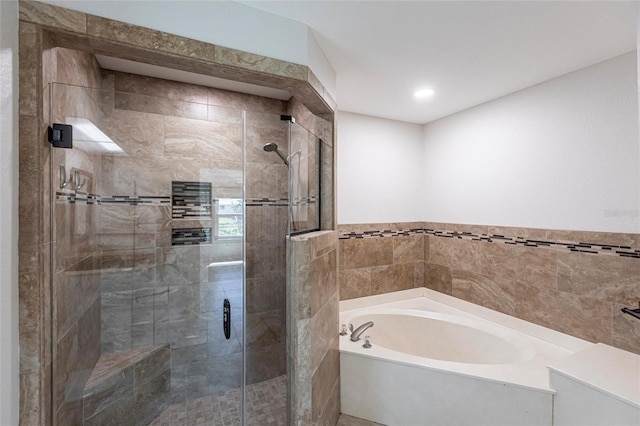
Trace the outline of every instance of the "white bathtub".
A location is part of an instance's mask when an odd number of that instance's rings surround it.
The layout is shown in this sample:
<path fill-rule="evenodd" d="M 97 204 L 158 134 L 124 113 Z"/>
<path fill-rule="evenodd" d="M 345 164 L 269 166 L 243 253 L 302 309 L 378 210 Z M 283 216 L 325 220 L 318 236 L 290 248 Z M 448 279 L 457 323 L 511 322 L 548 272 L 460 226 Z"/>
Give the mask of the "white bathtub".
<path fill-rule="evenodd" d="M 340 323 L 358 325 L 373 320 L 374 326 L 362 334 L 372 336 L 373 348 L 362 348 L 363 341 L 351 342 L 348 335 L 340 338 L 341 366 L 341 411 L 346 414 L 389 425 L 415 426 L 420 425 L 552 425 L 553 391 L 549 386 L 548 364 L 566 357 L 593 344 L 430 290 L 422 288 L 340 302 Z"/>

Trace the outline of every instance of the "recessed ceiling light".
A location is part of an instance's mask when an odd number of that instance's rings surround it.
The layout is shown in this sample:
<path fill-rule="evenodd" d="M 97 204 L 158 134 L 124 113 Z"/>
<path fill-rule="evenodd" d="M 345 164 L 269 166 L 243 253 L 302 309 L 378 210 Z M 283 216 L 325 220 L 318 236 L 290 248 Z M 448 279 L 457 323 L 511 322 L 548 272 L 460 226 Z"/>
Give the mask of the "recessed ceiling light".
<path fill-rule="evenodd" d="M 427 98 L 433 96 L 435 92 L 433 89 L 429 88 L 423 88 L 425 89 L 416 90 L 418 91 L 414 92 L 414 97 L 418 98 L 419 99 Z"/>

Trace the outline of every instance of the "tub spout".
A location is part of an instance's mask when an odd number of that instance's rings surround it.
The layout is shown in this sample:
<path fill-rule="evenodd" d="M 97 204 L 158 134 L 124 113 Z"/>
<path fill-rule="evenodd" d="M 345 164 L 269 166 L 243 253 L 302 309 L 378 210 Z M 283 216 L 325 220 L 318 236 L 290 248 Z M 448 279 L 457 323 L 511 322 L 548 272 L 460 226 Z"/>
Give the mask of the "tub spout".
<path fill-rule="evenodd" d="M 363 324 L 354 330 L 351 334 L 350 340 L 354 342 L 359 341 L 360 337 L 368 328 L 373 327 L 374 323 L 370 321 Z"/>

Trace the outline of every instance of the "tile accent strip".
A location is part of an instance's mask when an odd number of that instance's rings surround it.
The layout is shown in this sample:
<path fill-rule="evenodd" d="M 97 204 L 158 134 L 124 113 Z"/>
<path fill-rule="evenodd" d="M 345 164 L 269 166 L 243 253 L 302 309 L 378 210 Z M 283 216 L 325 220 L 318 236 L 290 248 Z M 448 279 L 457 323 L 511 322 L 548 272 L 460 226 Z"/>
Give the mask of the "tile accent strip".
<path fill-rule="evenodd" d="M 95 204 L 99 205 L 108 204 L 119 204 L 138 205 L 142 204 L 147 205 L 167 205 L 171 204 L 171 196 L 131 196 L 125 195 L 103 196 L 95 194 L 89 194 L 81 192 L 62 192 L 58 191 L 56 194 L 56 202 L 62 204 L 84 204 L 91 205 Z"/>
<path fill-rule="evenodd" d="M 172 218 L 177 219 L 204 218 L 210 218 L 212 210 L 211 182 L 192 182 L 172 181 Z"/>
<path fill-rule="evenodd" d="M 198 245 L 205 244 L 210 244 L 212 240 L 212 228 L 188 228 L 172 229 L 171 242 L 172 246 Z"/>
<path fill-rule="evenodd" d="M 476 234 L 468 232 L 446 231 L 442 231 L 425 228 L 416 228 L 407 230 L 379 230 L 359 232 L 348 232 L 342 233 L 338 238 L 342 240 L 351 239 L 378 238 L 424 234 L 445 238 L 453 238 L 486 242 L 491 243 L 498 243 L 550 249 L 565 252 L 575 252 L 595 254 L 615 255 L 623 257 L 640 258 L 640 249 L 635 249 L 629 246 L 613 245 L 562 241 L 552 241 L 532 239 L 516 236 L 511 237 L 497 234 Z"/>

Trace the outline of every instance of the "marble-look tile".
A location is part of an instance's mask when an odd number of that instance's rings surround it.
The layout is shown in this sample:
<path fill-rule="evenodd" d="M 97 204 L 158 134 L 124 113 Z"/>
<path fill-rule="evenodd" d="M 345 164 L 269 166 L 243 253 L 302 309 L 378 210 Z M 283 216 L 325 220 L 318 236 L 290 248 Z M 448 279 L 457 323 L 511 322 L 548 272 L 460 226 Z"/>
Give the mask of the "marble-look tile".
<path fill-rule="evenodd" d="M 481 268 L 480 245 L 481 243 L 477 241 L 472 241 L 454 238 L 438 237 L 429 237 L 429 262 L 454 268 L 467 270 L 473 272 L 479 273 Z"/>
<path fill-rule="evenodd" d="M 335 169 L 334 165 L 336 160 L 336 152 L 323 141 L 321 148 L 322 155 L 321 162 L 321 178 L 320 198 L 321 202 L 320 211 L 320 225 L 321 229 L 335 229 L 335 220 L 336 216 L 334 198 L 334 194 L 336 194 L 335 175 Z"/>
<path fill-rule="evenodd" d="M 248 362 L 246 374 L 247 379 L 247 384 L 257 383 L 286 373 L 286 345 L 283 343 L 277 343 L 266 347 L 260 347 L 252 348 L 247 350 L 247 358 Z"/>
<path fill-rule="evenodd" d="M 339 240 L 339 263 L 341 269 L 350 269 L 393 264 L 393 238 L 368 238 L 366 239 L 357 239 Z"/>
<path fill-rule="evenodd" d="M 546 239 L 553 241 L 559 241 L 589 243 L 615 245 L 636 247 L 640 246 L 640 234 L 618 233 L 579 231 L 553 230 L 546 230 Z"/>
<path fill-rule="evenodd" d="M 243 111 L 235 109 L 213 105 L 208 105 L 207 110 L 207 120 L 213 122 L 229 124 L 243 124 Z"/>
<path fill-rule="evenodd" d="M 19 79 L 19 115 L 38 116 L 38 91 L 37 89 L 40 85 L 38 79 L 38 70 L 40 67 L 37 54 L 39 47 L 36 25 L 24 22 L 19 22 L 19 64 L 20 68 Z M 20 5 L 27 3 L 21 1 Z"/>
<path fill-rule="evenodd" d="M 219 64 L 231 66 L 246 69 L 298 80 L 306 80 L 307 76 L 307 67 L 300 65 L 276 59 L 237 50 L 220 46 L 215 46 L 215 62 Z"/>
<path fill-rule="evenodd" d="M 87 15 L 87 34 L 92 37 L 114 41 L 126 45 L 133 45 L 142 48 L 167 54 L 172 54 L 186 57 L 195 60 L 202 60 L 210 62 L 215 62 L 215 46 L 209 43 L 199 41 L 134 25 L 95 16 Z"/>
<path fill-rule="evenodd" d="M 94 55 L 90 53 L 81 51 L 63 48 L 55 48 L 56 57 L 56 82 L 61 83 L 92 88 L 101 88 L 101 69 Z"/>
<path fill-rule="evenodd" d="M 518 259 L 520 271 L 518 278 L 521 281 L 538 287 L 557 288 L 558 270 L 558 257 L 560 253 L 551 250 L 547 250 L 536 248 L 522 247 L 519 253 Z"/>
<path fill-rule="evenodd" d="M 452 271 L 450 267 L 425 262 L 425 281 L 424 286 L 431 289 L 450 295 L 452 294 Z"/>
<path fill-rule="evenodd" d="M 414 288 L 415 276 L 415 267 L 413 263 L 401 264 L 380 266 L 371 268 L 371 294 L 373 295 Z"/>
<path fill-rule="evenodd" d="M 44 3 L 32 1 L 23 1 L 19 3 L 20 8 L 19 13 L 20 20 L 53 27 L 59 30 L 66 30 L 79 33 L 85 33 L 87 29 L 86 14 L 76 11 Z"/>
<path fill-rule="evenodd" d="M 338 378 L 334 384 L 333 387 L 317 420 L 317 424 L 328 425 L 336 425 L 340 414 L 340 379 Z"/>
<path fill-rule="evenodd" d="M 164 155 L 164 117 L 158 114 L 153 114 L 141 112 L 114 109 L 103 116 L 101 127 L 104 132 L 127 154 L 139 154 Z"/>
<path fill-rule="evenodd" d="M 55 358 L 56 369 L 55 370 L 55 377 L 53 378 L 54 388 L 54 408 L 56 409 L 60 407 L 68 395 L 76 390 L 79 373 L 76 366 L 79 361 L 78 346 L 78 328 L 76 322 L 71 329 L 63 336 L 59 337 L 56 343 Z"/>
<path fill-rule="evenodd" d="M 165 142 L 165 155 L 186 157 L 213 156 L 217 159 L 229 161 L 238 161 L 242 159 L 242 129 L 241 125 L 235 125 L 167 116 L 165 122 L 164 138 Z"/>
<path fill-rule="evenodd" d="M 550 289 L 542 288 L 516 282 L 514 286 L 516 299 L 515 316 L 537 324 L 593 342 L 600 342 L 611 344 L 612 329 L 611 304 L 600 300 Z"/>
<path fill-rule="evenodd" d="M 154 330 L 154 340 L 156 344 L 161 344 L 170 343 L 172 348 L 179 348 L 192 346 L 202 344 L 207 342 L 208 328 L 208 321 L 204 320 L 185 320 L 187 321 L 177 320 L 179 321 L 161 322 L 157 323 Z"/>
<path fill-rule="evenodd" d="M 308 239 L 310 244 L 309 246 L 311 259 L 319 257 L 337 248 L 338 246 L 338 236 L 337 232 L 323 230 L 325 231 L 320 231 L 309 234 L 306 234 L 313 236 Z"/>
<path fill-rule="evenodd" d="M 339 322 L 338 301 L 337 294 L 333 294 L 329 300 L 317 313 L 312 319 L 311 324 L 311 332 L 313 337 L 313 341 L 309 342 L 312 346 L 310 355 L 311 357 L 311 362 L 310 367 L 312 372 L 318 367 L 328 351 L 334 350 L 338 350 L 339 326 Z"/>
<path fill-rule="evenodd" d="M 460 224 L 454 224 L 450 223 L 446 225 L 446 230 L 452 232 L 466 232 L 476 234 L 488 234 L 488 226 L 482 225 Z"/>
<path fill-rule="evenodd" d="M 83 418 L 83 402 L 81 398 L 71 398 L 64 401 L 62 405 L 57 409 L 55 413 L 56 419 L 57 424 L 73 425 L 77 425 L 82 424 Z"/>
<path fill-rule="evenodd" d="M 19 414 L 20 424 L 27 425 L 36 425 L 41 424 L 41 415 L 45 415 L 41 410 L 40 404 L 41 398 L 40 374 L 36 372 L 32 373 L 24 374 L 19 375 L 20 388 L 19 407 Z"/>
<path fill-rule="evenodd" d="M 286 111 L 286 101 L 258 96 L 235 92 L 214 88 L 208 88 L 208 105 L 219 106 L 241 110 L 254 111 L 268 113 L 284 114 Z"/>
<path fill-rule="evenodd" d="M 203 86 L 139 75 L 121 72 L 115 72 L 115 91 L 137 94 L 188 102 L 203 104 L 207 104 L 208 96 L 208 88 Z"/>
<path fill-rule="evenodd" d="M 327 352 L 319 365 L 313 374 L 311 379 L 312 383 L 312 418 L 316 419 L 319 418 L 334 388 L 336 381 L 339 381 L 340 368 L 339 351 L 335 349 Z"/>
<path fill-rule="evenodd" d="M 632 308 L 636 308 L 636 306 L 622 305 L 615 303 L 612 306 L 612 314 L 613 318 L 612 325 L 612 345 L 618 348 L 633 352 L 640 355 L 640 321 L 630 315 L 626 314 L 621 311 L 622 307 Z"/>
<path fill-rule="evenodd" d="M 42 251 L 40 246 L 20 246 L 18 254 L 18 267 L 20 276 L 19 291 L 19 317 L 20 331 L 19 335 L 20 349 L 20 373 L 23 374 L 35 372 L 40 370 L 40 354 L 42 318 L 41 301 L 41 285 L 39 279 L 42 257 Z"/>
<path fill-rule="evenodd" d="M 280 152 L 286 157 L 288 152 L 287 132 L 286 128 L 276 128 L 259 126 L 251 123 L 247 117 L 245 145 L 245 158 L 247 162 L 279 165 L 283 165 L 283 161 L 276 153 L 263 151 L 264 145 L 268 143 L 276 143 Z M 276 122 L 278 125 L 282 122 Z M 262 189 L 269 189 L 264 187 Z"/>
<path fill-rule="evenodd" d="M 488 233 L 491 235 L 500 235 L 508 237 L 520 237 L 529 239 L 544 240 L 547 238 L 547 231 L 543 229 L 529 228 L 517 227 L 495 226 L 488 226 Z"/>
<path fill-rule="evenodd" d="M 340 291 L 340 300 L 344 300 L 362 297 L 371 295 L 371 268 L 361 268 L 359 269 L 352 269 L 340 270 L 338 276 Z"/>
<path fill-rule="evenodd" d="M 599 255 L 576 253 L 558 253 L 558 289 L 563 291 L 596 299 L 630 306 L 634 306 L 640 299 L 640 263 L 638 259 L 607 255 Z"/>
<path fill-rule="evenodd" d="M 513 281 L 509 279 L 505 279 L 501 277 L 491 277 L 463 270 L 453 269 L 452 274 L 452 290 L 451 295 L 476 304 L 511 315 L 513 315 L 515 307 Z"/>
<path fill-rule="evenodd" d="M 85 390 L 84 398 L 84 418 L 89 418 L 113 404 L 119 404 L 125 395 L 133 391 L 134 387 L 134 369 L 131 365 L 117 373 L 105 378 L 101 381 L 93 384 Z"/>
<path fill-rule="evenodd" d="M 419 262 L 414 262 L 414 287 L 416 288 L 420 287 L 424 287 L 425 279 L 425 263 L 427 262 L 421 261 L 417 261 Z"/>
<path fill-rule="evenodd" d="M 280 343 L 278 334 L 270 327 L 268 325 L 265 321 L 262 313 L 246 314 L 245 340 L 248 347 L 264 347 L 272 345 L 276 343 Z M 241 330 L 237 330 L 237 332 L 241 332 Z"/>
<path fill-rule="evenodd" d="M 424 235 L 411 235 L 409 236 L 393 236 L 393 263 L 406 263 L 424 260 Z"/>
<path fill-rule="evenodd" d="M 34 216 L 43 214 L 40 204 L 41 201 L 37 195 L 40 191 L 40 183 L 38 177 L 40 171 L 38 143 L 38 121 L 36 117 L 21 115 L 19 119 L 19 136 L 20 140 L 19 153 L 19 165 L 18 169 L 20 183 L 19 200 L 19 242 L 21 247 L 36 245 L 40 243 L 41 238 L 39 224 L 39 220 L 33 220 Z"/>
<path fill-rule="evenodd" d="M 275 308 L 275 303 L 274 290 L 268 286 L 266 284 L 263 277 L 251 278 L 246 280 L 246 307 L 247 313 L 254 313 L 261 312 Z"/>
<path fill-rule="evenodd" d="M 170 367 L 171 353 L 169 346 L 167 345 L 157 349 L 136 363 L 134 367 L 134 387 L 139 388 L 146 382 L 157 376 Z"/>
<path fill-rule="evenodd" d="M 76 322 L 99 296 L 100 292 L 100 277 L 99 270 L 93 270 L 94 256 L 90 256 L 71 268 L 63 271 L 56 274 L 54 285 L 54 300 L 56 316 L 54 322 L 54 326 L 60 335 L 65 334 L 74 322 Z"/>
<path fill-rule="evenodd" d="M 329 299 L 333 295 L 338 291 L 337 272 L 337 250 L 334 250 L 313 260 L 310 265 L 311 296 L 310 301 L 311 308 L 310 315 L 315 315 L 318 311 Z"/>
<path fill-rule="evenodd" d="M 83 375 L 85 382 L 89 377 L 91 372 L 100 356 L 101 324 L 101 302 L 98 298 L 85 312 L 79 319 L 78 334 L 78 343 L 79 361 L 76 367 L 83 371 Z M 84 388 L 84 381 L 82 385 Z"/>
<path fill-rule="evenodd" d="M 263 229 L 262 240 L 265 242 L 271 242 L 271 243 L 284 245 L 284 241 L 287 235 L 288 219 L 288 206 L 263 206 Z"/>
<path fill-rule="evenodd" d="M 116 92 L 114 99 L 114 107 L 121 110 L 132 111 L 178 117 L 188 118 L 206 121 L 208 117 L 208 108 L 206 104 L 197 103 L 174 100 L 166 98 L 159 98 L 150 96 L 120 92 Z"/>

